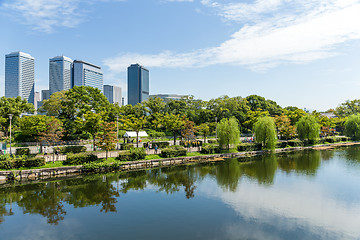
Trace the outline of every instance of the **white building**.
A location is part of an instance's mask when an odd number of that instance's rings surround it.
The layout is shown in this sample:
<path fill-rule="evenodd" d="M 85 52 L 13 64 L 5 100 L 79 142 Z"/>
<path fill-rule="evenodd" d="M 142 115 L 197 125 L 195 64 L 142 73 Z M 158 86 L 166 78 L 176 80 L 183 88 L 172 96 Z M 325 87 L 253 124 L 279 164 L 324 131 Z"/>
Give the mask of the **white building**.
<path fill-rule="evenodd" d="M 24 99 L 25 99 L 30 103 L 34 104 L 34 92 L 35 88 L 34 73 L 34 58 L 30 55 L 26 53 L 20 52 L 13 52 L 5 56 L 5 97 L 15 97 L 19 96 Z"/>
<path fill-rule="evenodd" d="M 90 86 L 96 88 L 98 88 L 102 93 L 103 91 L 103 74 L 101 68 L 101 67 L 82 61 L 76 60 L 73 63 L 73 69 L 74 73 L 73 77 L 73 86 Z"/>

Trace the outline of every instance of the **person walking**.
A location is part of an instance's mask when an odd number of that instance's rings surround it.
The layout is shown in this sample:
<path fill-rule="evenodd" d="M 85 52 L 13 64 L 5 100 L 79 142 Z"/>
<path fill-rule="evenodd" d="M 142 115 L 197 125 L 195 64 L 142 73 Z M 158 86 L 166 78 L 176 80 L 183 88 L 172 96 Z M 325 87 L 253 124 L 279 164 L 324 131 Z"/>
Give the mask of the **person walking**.
<path fill-rule="evenodd" d="M 158 147 L 156 143 L 154 147 L 155 151 L 155 154 L 157 154 Z"/>

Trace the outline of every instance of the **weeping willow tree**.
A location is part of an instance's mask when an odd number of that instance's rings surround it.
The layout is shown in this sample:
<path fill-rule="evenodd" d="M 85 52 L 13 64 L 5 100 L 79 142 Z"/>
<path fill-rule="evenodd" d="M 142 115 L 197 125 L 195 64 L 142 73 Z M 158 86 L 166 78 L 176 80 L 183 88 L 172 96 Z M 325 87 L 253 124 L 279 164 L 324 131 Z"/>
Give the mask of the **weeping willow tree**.
<path fill-rule="evenodd" d="M 265 116 L 267 117 L 262 117 L 258 119 L 254 126 L 255 141 L 262 144 L 262 147 L 268 149 L 275 149 L 277 141 L 276 127 L 275 124 L 274 119 L 271 117 Z"/>
<path fill-rule="evenodd" d="M 360 114 L 353 115 L 349 116 L 345 123 L 345 132 L 346 136 L 350 137 L 355 140 L 359 140 L 360 138 Z"/>
<path fill-rule="evenodd" d="M 296 125 L 297 131 L 298 136 L 300 140 L 304 140 L 313 141 L 319 138 L 320 130 L 320 125 L 314 116 L 310 115 L 307 115 L 300 118 Z"/>
<path fill-rule="evenodd" d="M 238 121 L 236 118 L 233 117 L 229 119 L 227 118 L 222 119 L 217 125 L 217 134 L 219 139 L 219 143 L 221 147 L 225 146 L 228 151 L 230 147 L 230 145 L 234 145 L 240 142 L 240 133 Z"/>

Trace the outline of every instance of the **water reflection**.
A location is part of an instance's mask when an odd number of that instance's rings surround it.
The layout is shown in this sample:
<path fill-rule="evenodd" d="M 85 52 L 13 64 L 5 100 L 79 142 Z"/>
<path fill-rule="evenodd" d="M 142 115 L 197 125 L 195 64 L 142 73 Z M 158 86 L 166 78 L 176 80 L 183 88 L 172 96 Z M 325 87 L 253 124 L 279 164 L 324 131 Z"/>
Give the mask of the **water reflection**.
<path fill-rule="evenodd" d="M 314 179 L 319 178 L 318 173 L 324 160 L 329 162 L 338 156 L 343 157 L 354 164 L 360 165 L 360 150 L 354 147 L 339 150 L 321 151 L 307 151 L 254 157 L 251 162 L 241 162 L 237 159 L 229 159 L 223 162 L 157 169 L 125 173 L 113 173 L 87 176 L 54 182 L 35 183 L 26 185 L 12 185 L 0 188 L 0 224 L 13 216 L 22 214 L 40 215 L 44 217 L 48 224 L 57 225 L 66 219 L 70 206 L 74 208 L 83 208 L 95 206 L 97 211 L 103 214 L 117 212 L 122 196 L 136 191 L 150 189 L 155 192 L 165 193 L 170 195 L 178 193 L 182 195 L 183 199 L 197 199 L 197 196 L 205 193 L 214 196 L 230 206 L 247 221 L 240 222 L 244 229 L 258 229 L 257 233 L 266 236 L 266 227 L 257 225 L 252 220 L 261 221 L 268 226 L 277 221 L 289 229 L 299 226 L 303 229 L 307 229 L 307 224 L 311 226 L 319 226 L 327 231 L 338 228 L 340 233 L 344 231 L 354 232 L 354 225 L 360 221 L 360 204 L 351 205 L 346 202 L 340 202 L 319 186 L 313 183 Z M 246 234 L 244 230 L 240 234 L 236 224 L 227 226 L 229 236 L 241 235 L 246 238 L 250 236 Z M 347 218 L 352 221 L 345 226 L 342 222 L 346 222 Z M 284 227 L 277 227 L 278 232 L 284 231 Z M 210 185 L 209 180 L 215 182 L 216 186 Z M 296 184 L 288 180 L 296 178 Z"/>

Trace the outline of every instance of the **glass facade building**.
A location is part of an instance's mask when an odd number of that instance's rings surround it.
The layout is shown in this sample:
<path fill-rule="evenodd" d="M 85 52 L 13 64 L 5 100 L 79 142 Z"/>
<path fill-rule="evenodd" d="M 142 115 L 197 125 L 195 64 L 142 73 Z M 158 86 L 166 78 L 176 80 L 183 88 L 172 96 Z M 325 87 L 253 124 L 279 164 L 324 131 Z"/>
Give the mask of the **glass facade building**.
<path fill-rule="evenodd" d="M 122 89 L 120 87 L 108 85 L 104 85 L 104 94 L 107 98 L 110 103 L 112 104 L 117 103 L 120 107 L 122 104 L 122 96 L 121 91 Z"/>
<path fill-rule="evenodd" d="M 41 97 L 42 101 L 45 100 L 49 99 L 50 97 L 50 91 L 48 90 L 43 90 L 41 91 L 42 99 Z"/>
<path fill-rule="evenodd" d="M 72 73 L 73 63 L 72 59 L 69 58 L 64 56 L 56 56 L 58 57 L 51 58 L 49 61 L 49 94 L 51 95 L 56 92 L 58 92 L 64 90 L 69 90 L 72 86 Z"/>
<path fill-rule="evenodd" d="M 75 60 L 73 63 L 73 82 L 72 86 L 90 86 L 96 88 L 98 88 L 102 93 L 103 91 L 103 75 L 102 71 L 100 67 L 83 61 Z"/>
<path fill-rule="evenodd" d="M 19 96 L 24 99 L 25 99 L 30 103 L 34 104 L 34 92 L 35 88 L 34 73 L 34 58 L 30 55 L 26 53 L 20 52 L 13 52 L 5 56 L 5 97 L 15 97 Z"/>
<path fill-rule="evenodd" d="M 132 64 L 132 65 L 128 67 L 128 104 L 135 105 L 142 102 L 143 101 L 147 100 L 149 97 L 149 70 L 138 64 Z"/>

